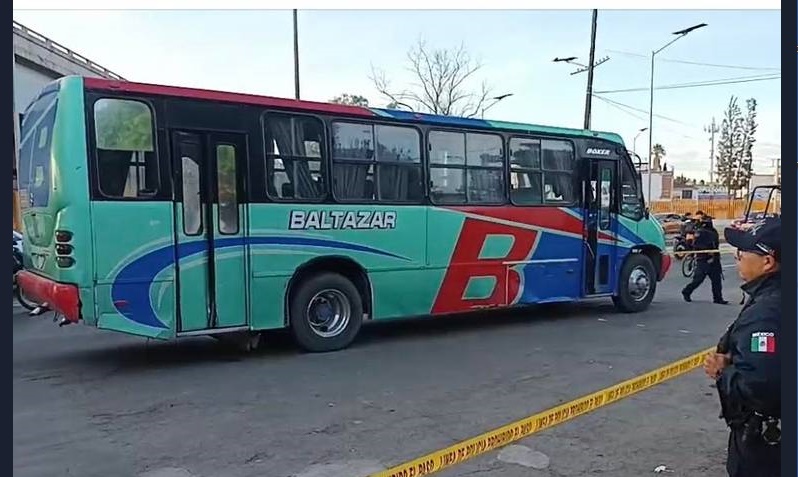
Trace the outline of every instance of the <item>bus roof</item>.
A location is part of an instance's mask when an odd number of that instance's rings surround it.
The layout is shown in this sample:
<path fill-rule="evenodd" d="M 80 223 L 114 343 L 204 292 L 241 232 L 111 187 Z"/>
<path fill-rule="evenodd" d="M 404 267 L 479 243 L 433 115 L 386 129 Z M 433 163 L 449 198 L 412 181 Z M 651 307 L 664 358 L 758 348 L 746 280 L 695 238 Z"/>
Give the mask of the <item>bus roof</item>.
<path fill-rule="evenodd" d="M 623 145 L 623 139 L 616 133 L 567 128 L 512 122 L 448 116 L 389 109 L 365 107 L 319 102 L 200 89 L 132 82 L 90 77 L 84 77 L 83 81 L 87 89 L 125 92 L 152 95 L 204 99 L 212 101 L 256 105 L 274 108 L 296 110 L 326 114 L 360 117 L 395 119 L 406 122 L 415 122 L 454 127 L 509 130 L 521 133 L 537 133 L 605 139 Z"/>

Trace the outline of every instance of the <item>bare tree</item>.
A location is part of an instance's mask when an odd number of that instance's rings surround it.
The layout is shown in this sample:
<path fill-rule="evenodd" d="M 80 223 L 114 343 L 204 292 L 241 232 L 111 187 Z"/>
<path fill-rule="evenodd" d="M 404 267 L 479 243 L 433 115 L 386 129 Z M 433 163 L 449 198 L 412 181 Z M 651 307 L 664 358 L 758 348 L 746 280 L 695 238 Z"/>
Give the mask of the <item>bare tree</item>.
<path fill-rule="evenodd" d="M 372 73 L 370 78 L 378 91 L 390 101 L 389 107 L 397 108 L 402 107 L 415 111 L 451 116 L 473 117 L 480 114 L 491 91 L 487 83 L 482 81 L 478 90 L 472 87 L 476 73 L 483 67 L 479 61 L 472 58 L 463 45 L 453 49 L 429 49 L 424 40 L 420 40 L 407 53 L 407 70 L 412 73 L 414 80 L 407 88 L 400 90 L 394 88 L 383 71 L 372 66 Z"/>

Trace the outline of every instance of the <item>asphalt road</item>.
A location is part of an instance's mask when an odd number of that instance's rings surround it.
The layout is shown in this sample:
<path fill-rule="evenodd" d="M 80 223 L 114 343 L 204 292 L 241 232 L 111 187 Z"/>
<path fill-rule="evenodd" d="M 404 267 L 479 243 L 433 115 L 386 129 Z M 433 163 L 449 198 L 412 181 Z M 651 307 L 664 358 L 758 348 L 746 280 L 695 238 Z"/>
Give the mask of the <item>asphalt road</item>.
<path fill-rule="evenodd" d="M 21 477 L 191 477 L 357 477 L 418 456 L 631 377 L 711 346 L 739 310 L 739 284 L 730 255 L 725 255 L 726 294 L 732 305 L 712 305 L 708 282 L 694 294 L 694 303 L 685 303 L 678 292 L 686 281 L 675 269 L 659 287 L 656 300 L 648 312 L 631 315 L 615 314 L 609 302 L 543 307 L 465 317 L 397 322 L 368 326 L 355 346 L 341 352 L 313 355 L 299 353 L 283 333 L 270 336 L 266 349 L 246 356 L 207 338 L 162 344 L 79 326 L 58 327 L 47 317 L 30 318 L 16 309 L 13 321 L 14 476 Z M 446 476 L 641 476 L 664 464 L 674 471 L 671 476 L 722 476 L 726 436 L 714 392 L 700 370 L 521 441 L 518 446 L 483 455 L 437 475 Z"/>

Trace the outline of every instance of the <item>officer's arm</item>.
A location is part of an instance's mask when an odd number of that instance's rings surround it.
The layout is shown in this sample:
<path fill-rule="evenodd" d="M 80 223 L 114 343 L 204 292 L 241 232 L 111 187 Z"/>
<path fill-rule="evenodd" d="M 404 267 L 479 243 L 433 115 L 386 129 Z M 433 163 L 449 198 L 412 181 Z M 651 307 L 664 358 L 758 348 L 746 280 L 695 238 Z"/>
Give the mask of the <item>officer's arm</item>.
<path fill-rule="evenodd" d="M 780 366 L 779 351 L 780 341 L 778 324 L 770 321 L 758 320 L 750 323 L 743 324 L 734 330 L 732 344 L 736 349 L 731 350 L 733 362 L 723 370 L 717 382 L 718 389 L 732 400 L 743 403 L 757 410 L 773 408 L 773 400 L 780 400 Z M 767 312 L 772 310 L 762 310 Z"/>

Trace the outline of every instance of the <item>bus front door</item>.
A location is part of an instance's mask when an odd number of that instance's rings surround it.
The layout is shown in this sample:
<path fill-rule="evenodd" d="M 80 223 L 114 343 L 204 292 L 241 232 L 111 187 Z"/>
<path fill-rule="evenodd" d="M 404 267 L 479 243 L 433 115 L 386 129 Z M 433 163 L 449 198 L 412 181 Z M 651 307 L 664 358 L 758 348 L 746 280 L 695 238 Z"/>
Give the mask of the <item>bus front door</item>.
<path fill-rule="evenodd" d="M 238 134 L 179 131 L 172 131 L 172 154 L 176 180 L 175 207 L 178 301 L 178 334 L 188 334 L 205 330 L 244 328 L 247 324 L 245 230 L 240 167 L 245 163 L 246 137 Z"/>
<path fill-rule="evenodd" d="M 618 225 L 615 211 L 618 207 L 617 178 L 617 161 L 592 161 L 590 166 L 591 170 L 587 193 L 587 207 L 585 224 L 586 230 L 585 291 L 585 295 L 606 295 L 613 292 L 615 285 L 615 278 L 617 235 L 617 229 Z"/>

